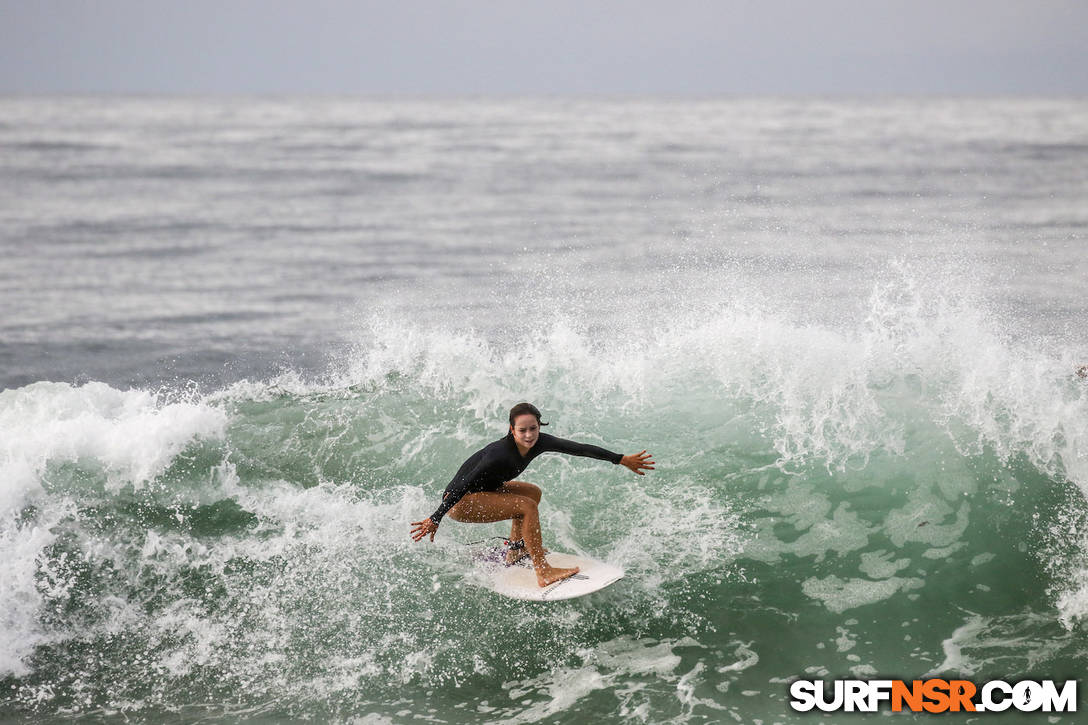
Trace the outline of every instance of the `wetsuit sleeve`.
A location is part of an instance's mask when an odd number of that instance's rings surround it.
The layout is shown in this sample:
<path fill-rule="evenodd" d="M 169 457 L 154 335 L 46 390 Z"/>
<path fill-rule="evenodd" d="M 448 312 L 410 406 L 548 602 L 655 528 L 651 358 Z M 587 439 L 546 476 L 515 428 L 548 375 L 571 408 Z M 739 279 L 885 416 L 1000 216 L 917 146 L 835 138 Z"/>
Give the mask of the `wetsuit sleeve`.
<path fill-rule="evenodd" d="M 429 518 L 437 525 L 448 511 L 468 493 L 471 485 L 485 470 L 488 462 L 486 458 L 482 458 L 468 473 L 463 475 L 459 472 L 445 489 L 444 497 L 439 507 Z"/>
<path fill-rule="evenodd" d="M 622 458 L 622 454 L 612 452 L 599 446 L 572 441 L 548 435 L 546 439 L 547 443 L 547 450 L 572 455 L 592 458 L 609 461 L 614 464 L 618 464 Z"/>

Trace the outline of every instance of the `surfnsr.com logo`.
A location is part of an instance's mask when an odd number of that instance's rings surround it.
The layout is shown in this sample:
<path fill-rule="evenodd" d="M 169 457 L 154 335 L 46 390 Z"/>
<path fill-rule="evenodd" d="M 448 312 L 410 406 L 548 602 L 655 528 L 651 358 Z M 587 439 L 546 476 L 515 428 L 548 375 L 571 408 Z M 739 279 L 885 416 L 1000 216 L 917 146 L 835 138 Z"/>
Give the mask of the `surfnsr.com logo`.
<path fill-rule="evenodd" d="M 790 684 L 790 705 L 794 711 L 807 712 L 815 709 L 825 712 L 875 712 L 886 706 L 893 712 L 907 711 L 933 713 L 956 712 L 989 712 L 998 713 L 1011 710 L 1022 712 L 1077 712 L 1077 680 L 1066 681 L 1060 686 L 1053 680 L 1008 682 L 996 680 L 978 686 L 967 680 L 928 679 L 924 680 L 836 680 L 825 683 L 821 680 L 796 680 Z"/>

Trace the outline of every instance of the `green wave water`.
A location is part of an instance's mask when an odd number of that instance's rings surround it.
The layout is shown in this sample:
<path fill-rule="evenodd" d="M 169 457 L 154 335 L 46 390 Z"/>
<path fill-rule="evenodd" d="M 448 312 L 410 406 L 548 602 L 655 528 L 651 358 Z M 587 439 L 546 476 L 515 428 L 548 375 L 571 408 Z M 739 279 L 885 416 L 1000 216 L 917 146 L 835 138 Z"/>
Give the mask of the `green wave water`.
<path fill-rule="evenodd" d="M 355 350 L 319 380 L 289 375 L 215 390 L 155 391 L 41 382 L 0 393 L 3 468 L 0 715 L 16 721 L 190 722 L 196 720 L 386 722 L 805 722 L 787 704 L 787 684 L 793 677 L 916 677 L 938 673 L 973 679 L 1076 679 L 1088 663 L 1085 488 L 1088 484 L 1088 391 L 1067 351 L 1047 352 L 1004 338 L 976 307 L 876 285 L 865 322 L 844 331 L 733 304 L 680 316 L 650 341 L 626 342 L 564 319 L 514 340 L 378 317 L 357 332 Z M 650 449 L 659 467 L 645 479 L 589 459 L 543 456 L 522 477 L 542 486 L 545 544 L 615 562 L 628 570 L 626 579 L 591 597 L 545 605 L 501 599 L 473 581 L 467 544 L 506 529 L 444 522 L 434 544 L 410 542 L 408 523 L 432 512 L 445 483 L 467 455 L 504 433 L 505 409 L 524 398 L 539 405 L 555 434 L 628 452 Z"/>

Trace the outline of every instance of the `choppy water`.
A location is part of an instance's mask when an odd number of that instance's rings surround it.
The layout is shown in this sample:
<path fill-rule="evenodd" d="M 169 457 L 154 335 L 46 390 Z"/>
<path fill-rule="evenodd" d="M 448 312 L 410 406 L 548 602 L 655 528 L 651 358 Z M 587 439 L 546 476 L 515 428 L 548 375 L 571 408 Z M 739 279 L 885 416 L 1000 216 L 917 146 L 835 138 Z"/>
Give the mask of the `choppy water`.
<path fill-rule="evenodd" d="M 1088 665 L 1088 382 L 1073 371 L 1088 362 L 1085 239 L 1088 217 L 1088 102 L 1076 100 L 419 100 L 3 99 L 0 110 L 0 717 L 41 721 L 327 720 L 365 722 L 794 722 L 785 683 L 797 675 L 1075 679 Z M 556 434 L 631 453 L 649 447 L 660 466 L 644 479 L 593 460 L 544 456 L 522 476 L 543 486 L 546 544 L 622 564 L 628 578 L 592 597 L 544 606 L 498 599 L 472 581 L 463 544 L 504 530 L 445 522 L 434 545 L 411 543 L 407 524 L 434 510 L 441 490 L 466 455 L 503 434 L 505 410 L 522 399 L 537 403 Z"/>

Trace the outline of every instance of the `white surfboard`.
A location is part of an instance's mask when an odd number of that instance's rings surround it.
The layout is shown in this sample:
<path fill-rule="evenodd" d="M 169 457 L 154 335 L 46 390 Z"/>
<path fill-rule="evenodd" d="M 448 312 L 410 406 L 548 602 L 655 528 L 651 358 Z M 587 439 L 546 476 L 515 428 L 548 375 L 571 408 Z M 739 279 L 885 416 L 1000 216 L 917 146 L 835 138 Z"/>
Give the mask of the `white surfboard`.
<path fill-rule="evenodd" d="M 502 559 L 506 550 L 498 547 L 487 555 L 475 557 L 477 562 L 477 570 L 483 584 L 497 593 L 515 599 L 537 601 L 555 601 L 579 597 L 601 590 L 625 576 L 622 568 L 590 558 L 570 554 L 551 552 L 547 553 L 547 561 L 554 567 L 564 568 L 579 567 L 580 573 L 545 587 L 540 587 L 528 556 L 514 565 L 506 565 Z"/>

